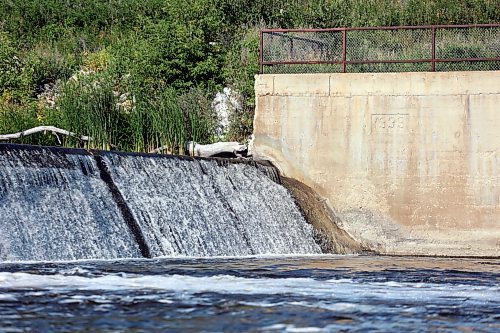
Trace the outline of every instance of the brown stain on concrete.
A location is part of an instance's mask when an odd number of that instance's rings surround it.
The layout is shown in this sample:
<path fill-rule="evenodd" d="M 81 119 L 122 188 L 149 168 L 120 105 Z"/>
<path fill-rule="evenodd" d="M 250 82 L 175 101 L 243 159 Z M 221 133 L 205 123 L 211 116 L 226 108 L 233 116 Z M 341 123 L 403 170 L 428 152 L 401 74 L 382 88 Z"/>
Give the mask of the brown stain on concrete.
<path fill-rule="evenodd" d="M 315 238 L 324 253 L 349 254 L 356 254 L 370 251 L 368 248 L 352 238 L 349 234 L 338 226 L 339 219 L 321 197 L 316 194 L 312 188 L 292 178 L 281 177 L 282 184 L 289 190 L 305 216 L 307 221 L 312 224 L 315 229 Z"/>

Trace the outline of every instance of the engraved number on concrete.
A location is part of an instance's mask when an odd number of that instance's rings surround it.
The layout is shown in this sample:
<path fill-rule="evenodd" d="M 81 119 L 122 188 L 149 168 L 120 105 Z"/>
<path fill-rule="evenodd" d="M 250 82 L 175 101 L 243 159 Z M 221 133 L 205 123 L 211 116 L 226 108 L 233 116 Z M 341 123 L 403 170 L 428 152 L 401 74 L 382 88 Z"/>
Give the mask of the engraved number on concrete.
<path fill-rule="evenodd" d="M 403 131 L 407 129 L 408 125 L 408 114 L 372 114 L 371 117 L 372 132 L 378 132 L 399 131 Z"/>

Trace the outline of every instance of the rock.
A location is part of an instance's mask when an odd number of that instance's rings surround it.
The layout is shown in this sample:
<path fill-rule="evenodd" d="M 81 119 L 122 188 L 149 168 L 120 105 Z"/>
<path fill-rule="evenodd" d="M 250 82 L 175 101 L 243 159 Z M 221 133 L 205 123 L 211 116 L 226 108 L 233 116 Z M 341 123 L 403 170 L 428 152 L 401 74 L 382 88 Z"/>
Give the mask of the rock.
<path fill-rule="evenodd" d="M 120 95 L 119 98 L 119 103 L 123 103 L 128 100 L 129 93 L 128 95 L 128 93 L 124 93 Z"/>
<path fill-rule="evenodd" d="M 37 93 L 38 91 L 37 97 L 38 101 L 48 108 L 52 108 L 55 107 L 56 102 L 59 95 L 60 81 L 59 79 L 58 81 L 45 83 L 37 87 Z"/>
<path fill-rule="evenodd" d="M 222 92 L 218 92 L 215 97 L 212 103 L 212 107 L 216 113 L 218 121 L 217 132 L 217 136 L 221 137 L 228 133 L 229 128 L 231 115 L 242 110 L 242 104 L 241 102 L 242 98 L 241 94 L 234 90 L 228 87 L 225 87 Z"/>

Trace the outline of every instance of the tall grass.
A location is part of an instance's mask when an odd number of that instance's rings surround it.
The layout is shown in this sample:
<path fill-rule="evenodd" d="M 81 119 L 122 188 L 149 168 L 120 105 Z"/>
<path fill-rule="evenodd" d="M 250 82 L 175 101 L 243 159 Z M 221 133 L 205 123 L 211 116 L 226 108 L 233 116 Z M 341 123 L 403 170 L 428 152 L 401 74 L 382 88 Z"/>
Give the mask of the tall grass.
<path fill-rule="evenodd" d="M 207 97 L 207 91 L 200 88 L 192 88 L 178 97 L 179 104 L 182 111 L 184 121 L 187 128 L 187 131 L 190 135 L 190 140 L 197 142 L 213 142 L 215 139 L 215 135 L 217 123 L 216 116 L 211 105 L 211 97 L 214 95 L 209 93 Z"/>
<path fill-rule="evenodd" d="M 107 80 L 103 77 L 88 78 L 80 77 L 77 81 L 73 80 L 65 84 L 58 102 L 57 106 L 61 114 L 62 127 L 80 135 L 86 135 L 94 138 L 86 144 L 90 148 L 109 149 L 112 145 L 116 145 L 116 134 L 119 130 L 120 116 L 116 109 L 115 103 L 116 103 L 112 88 Z M 73 139 L 69 139 L 70 141 L 66 144 L 72 144 Z"/>
<path fill-rule="evenodd" d="M 134 125 L 135 133 L 135 137 L 141 137 L 140 141 L 143 145 L 142 150 L 149 151 L 159 147 L 166 147 L 168 152 L 180 152 L 187 135 L 181 110 L 178 104 L 176 92 L 171 88 L 166 88 L 165 91 L 161 92 L 156 96 L 151 96 L 152 98 L 146 95 L 141 96 L 140 101 L 136 110 L 137 114 L 134 120 L 139 122 Z M 136 146 L 139 146 L 137 141 Z"/>
<path fill-rule="evenodd" d="M 4 103 L 0 103 L 0 133 L 15 133 L 19 131 L 19 129 L 26 129 L 37 126 L 36 116 L 36 112 L 33 108 L 29 107 L 15 107 L 11 105 Z M 30 144 L 31 143 L 37 142 L 37 138 L 31 137 L 24 137 L 17 141 L 17 142 Z"/>
<path fill-rule="evenodd" d="M 179 96 L 176 90 L 170 87 L 152 90 L 139 87 L 128 87 L 133 92 L 129 95 L 131 103 L 126 108 L 118 103 L 118 96 L 114 90 L 112 78 L 105 75 L 93 75 L 88 77 L 81 77 L 64 85 L 54 111 L 58 118 L 51 116 L 48 120 L 79 135 L 91 136 L 92 140 L 84 143 L 70 137 L 66 138 L 64 144 L 68 146 L 83 145 L 88 148 L 109 149 L 116 149 L 140 152 L 149 152 L 160 147 L 165 151 L 172 153 L 183 153 L 184 143 L 188 140 L 198 141 L 207 139 L 213 132 L 213 112 L 204 105 L 200 104 L 200 99 L 206 99 L 200 91 Z M 204 109 L 206 113 L 199 112 Z"/>

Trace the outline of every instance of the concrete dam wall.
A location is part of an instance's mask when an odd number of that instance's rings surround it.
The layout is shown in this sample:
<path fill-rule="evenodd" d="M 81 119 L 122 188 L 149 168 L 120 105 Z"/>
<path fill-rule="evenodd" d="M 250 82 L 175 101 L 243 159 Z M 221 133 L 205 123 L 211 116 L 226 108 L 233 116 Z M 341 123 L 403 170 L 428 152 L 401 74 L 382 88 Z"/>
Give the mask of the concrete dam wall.
<path fill-rule="evenodd" d="M 256 77 L 256 111 L 254 123 L 254 156 L 272 161 L 284 176 L 296 179 L 316 191 L 337 216 L 339 227 L 372 249 L 387 254 L 475 256 L 498 256 L 500 252 L 500 71 L 485 72 L 389 73 L 262 75 Z"/>

